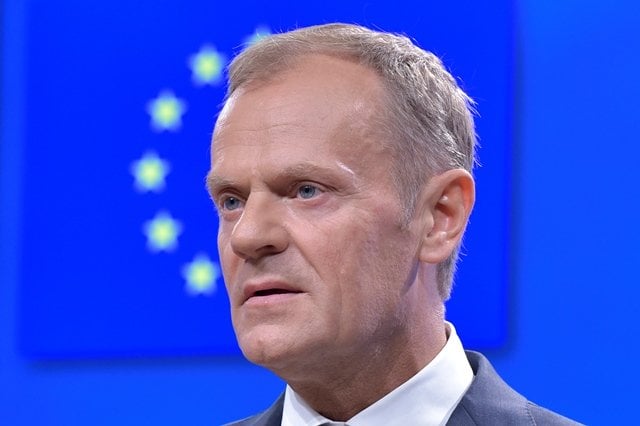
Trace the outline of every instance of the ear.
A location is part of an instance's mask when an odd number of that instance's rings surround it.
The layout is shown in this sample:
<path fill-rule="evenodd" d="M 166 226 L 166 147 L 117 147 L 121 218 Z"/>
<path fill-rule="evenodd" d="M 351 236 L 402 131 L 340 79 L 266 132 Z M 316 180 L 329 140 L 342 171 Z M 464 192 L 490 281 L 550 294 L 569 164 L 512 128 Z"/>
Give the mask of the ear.
<path fill-rule="evenodd" d="M 421 261 L 433 264 L 445 261 L 458 245 L 464 233 L 475 199 L 475 184 L 472 176 L 465 169 L 451 169 L 431 178 L 425 187 L 423 194 L 422 212 L 425 226 L 423 230 L 422 244 L 420 250 L 419 257 Z"/>

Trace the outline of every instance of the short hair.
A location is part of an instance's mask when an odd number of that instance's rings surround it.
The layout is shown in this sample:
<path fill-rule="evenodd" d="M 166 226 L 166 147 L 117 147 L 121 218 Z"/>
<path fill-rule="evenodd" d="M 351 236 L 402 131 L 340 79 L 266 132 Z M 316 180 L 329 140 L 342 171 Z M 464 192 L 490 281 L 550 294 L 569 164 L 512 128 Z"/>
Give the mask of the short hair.
<path fill-rule="evenodd" d="M 408 223 L 414 212 L 417 198 L 424 184 L 431 177 L 449 169 L 462 168 L 471 172 L 475 163 L 476 137 L 474 127 L 474 102 L 458 85 L 437 56 L 417 46 L 404 36 L 372 30 L 361 26 L 337 23 L 303 28 L 266 37 L 243 50 L 230 64 L 227 97 L 240 87 L 247 84 L 267 82 L 277 74 L 291 68 L 297 60 L 311 54 L 322 54 L 350 60 L 374 70 L 381 79 L 386 90 L 387 127 L 393 159 L 392 177 L 400 197 L 406 201 L 404 223 Z M 437 276 L 439 292 L 444 301 L 449 299 L 460 249 L 458 245 L 450 257 L 438 265 Z"/>

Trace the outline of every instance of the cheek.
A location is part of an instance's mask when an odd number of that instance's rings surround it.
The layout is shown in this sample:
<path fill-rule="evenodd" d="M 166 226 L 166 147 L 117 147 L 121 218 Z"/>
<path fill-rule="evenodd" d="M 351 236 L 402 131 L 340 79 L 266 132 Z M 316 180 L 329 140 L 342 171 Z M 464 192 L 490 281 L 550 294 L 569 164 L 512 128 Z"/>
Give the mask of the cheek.
<path fill-rule="evenodd" d="M 223 262 L 228 261 L 231 257 L 236 257 L 232 249 L 231 244 L 231 239 L 233 232 L 235 222 L 231 222 L 220 219 L 220 222 L 218 230 L 217 239 L 218 252 Z"/>
<path fill-rule="evenodd" d="M 339 276 L 345 297 L 349 298 L 354 311 L 371 318 L 396 307 L 399 301 L 402 290 L 406 283 L 411 280 L 411 275 L 415 261 L 415 238 L 399 226 L 397 216 L 389 214 L 381 214 L 369 221 L 361 221 L 341 243 L 342 251 L 338 254 Z"/>
<path fill-rule="evenodd" d="M 350 221 L 346 224 L 341 224 L 323 234 L 332 236 L 322 240 L 322 246 L 326 248 L 319 256 L 320 267 L 317 268 L 327 293 L 327 299 L 331 305 L 328 308 L 341 329 L 346 332 L 345 327 L 367 327 L 377 323 L 376 318 L 389 308 L 385 306 L 393 302 L 391 297 L 394 272 L 397 268 L 390 259 L 397 259 L 396 254 L 389 251 L 389 243 L 386 230 L 390 224 L 373 220 L 367 215 Z"/>
<path fill-rule="evenodd" d="M 237 268 L 237 264 L 239 259 L 230 247 L 228 235 L 220 228 L 217 241 L 219 258 L 225 285 L 230 299 L 233 297 L 232 286 Z"/>

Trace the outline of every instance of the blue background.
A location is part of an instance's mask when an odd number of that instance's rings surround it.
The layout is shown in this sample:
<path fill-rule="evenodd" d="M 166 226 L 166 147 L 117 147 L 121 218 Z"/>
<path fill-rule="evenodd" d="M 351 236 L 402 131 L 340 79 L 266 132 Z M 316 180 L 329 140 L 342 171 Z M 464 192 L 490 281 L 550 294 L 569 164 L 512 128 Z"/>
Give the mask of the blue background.
<path fill-rule="evenodd" d="M 637 109 L 640 38 L 640 9 L 632 0 L 606 5 L 584 1 L 546 2 L 522 0 L 513 16 L 505 15 L 515 29 L 515 100 L 513 108 L 512 217 L 509 272 L 508 335 L 501 348 L 485 351 L 507 381 L 534 401 L 590 424 L 631 424 L 634 418 L 635 387 L 640 375 L 636 360 L 639 300 L 636 269 L 640 261 L 638 211 L 639 158 Z M 19 284 L 22 247 L 21 184 L 21 152 L 5 144 L 21 130 L 38 124 L 26 122 L 24 98 L 17 93 L 33 70 L 27 70 L 26 10 L 22 2 L 5 1 L 3 9 L 3 56 L 16 62 L 3 64 L 2 143 L 0 147 L 0 207 L 0 424 L 16 425 L 217 424 L 262 409 L 280 392 L 282 385 L 274 376 L 235 357 L 185 357 L 98 359 L 40 361 L 27 358 L 18 345 L 20 332 Z M 300 6 L 291 9 L 305 25 L 307 13 L 327 21 L 342 18 L 340 8 L 318 7 L 308 12 Z M 430 8 L 424 3 L 419 10 L 405 9 L 407 28 L 388 28 L 412 33 L 412 27 L 426 24 L 418 18 Z M 462 14 L 470 10 L 463 2 L 455 11 Z M 451 23 L 450 31 L 457 34 L 461 30 Z M 486 14 L 495 10 L 487 3 Z M 470 248 L 468 259 L 476 255 Z"/>
<path fill-rule="evenodd" d="M 21 150 L 20 177 L 21 256 L 19 260 L 18 335 L 21 352 L 33 359 L 55 359 L 173 355 L 231 355 L 239 352 L 231 329 L 226 296 L 222 288 L 207 297 L 188 295 L 179 270 L 200 251 L 215 259 L 216 216 L 202 184 L 209 162 L 207 151 L 213 120 L 224 93 L 224 85 L 194 86 L 186 59 L 207 42 L 229 57 L 255 28 L 263 23 L 278 29 L 319 22 L 321 11 L 288 2 L 274 3 L 269 10 L 260 10 L 258 1 L 241 14 L 236 6 L 202 2 L 185 8 L 182 1 L 140 1 L 126 7 L 124 2 L 92 2 L 69 0 L 64 2 L 30 1 L 25 16 L 24 86 L 6 83 L 24 98 L 24 126 L 17 128 L 21 136 L 7 137 L 7 159 L 13 158 L 12 151 Z M 478 131 L 487 142 L 481 153 L 482 166 L 476 173 L 479 197 L 465 241 L 465 250 L 471 252 L 458 276 L 459 285 L 447 311 L 470 347 L 497 348 L 506 341 L 507 274 L 508 270 L 512 85 L 512 23 L 508 0 L 500 1 L 500 13 L 490 12 L 469 1 L 466 14 L 455 20 L 461 31 L 451 38 L 449 24 L 460 4 L 442 5 L 411 19 L 409 8 L 389 11 L 387 3 L 342 5 L 330 14 L 341 20 L 357 19 L 393 30 L 404 30 L 447 59 L 471 95 L 478 100 L 483 114 L 477 120 Z M 128 165 L 151 148 L 172 165 L 164 192 L 138 194 Z M 174 253 L 149 253 L 141 225 L 163 209 L 181 221 L 183 230 Z M 179 131 L 156 133 L 151 127 L 145 105 L 163 90 L 171 90 L 188 105 Z M 9 68 L 15 61 L 8 56 Z"/>

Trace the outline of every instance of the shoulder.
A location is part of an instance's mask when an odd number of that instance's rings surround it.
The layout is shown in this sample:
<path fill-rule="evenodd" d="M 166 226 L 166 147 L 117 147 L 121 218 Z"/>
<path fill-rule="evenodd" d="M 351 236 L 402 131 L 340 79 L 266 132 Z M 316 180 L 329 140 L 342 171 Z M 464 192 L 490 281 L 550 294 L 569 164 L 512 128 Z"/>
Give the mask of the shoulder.
<path fill-rule="evenodd" d="M 282 415 L 284 400 L 284 393 L 279 396 L 273 405 L 266 410 L 258 414 L 235 422 L 229 423 L 224 426 L 280 426 L 282 421 Z"/>
<path fill-rule="evenodd" d="M 479 353 L 467 351 L 467 357 L 475 375 L 473 382 L 454 411 L 447 425 L 493 425 L 497 424 L 506 425 L 539 425 L 566 426 L 579 424 L 560 415 L 538 406 L 528 400 L 511 388 L 500 378 L 487 359 Z"/>
<path fill-rule="evenodd" d="M 533 403 L 528 400 L 528 409 L 531 417 L 537 425 L 557 425 L 561 426 L 568 425 L 580 425 L 580 423 L 574 421 L 551 411 L 542 407 L 540 407 Z"/>

